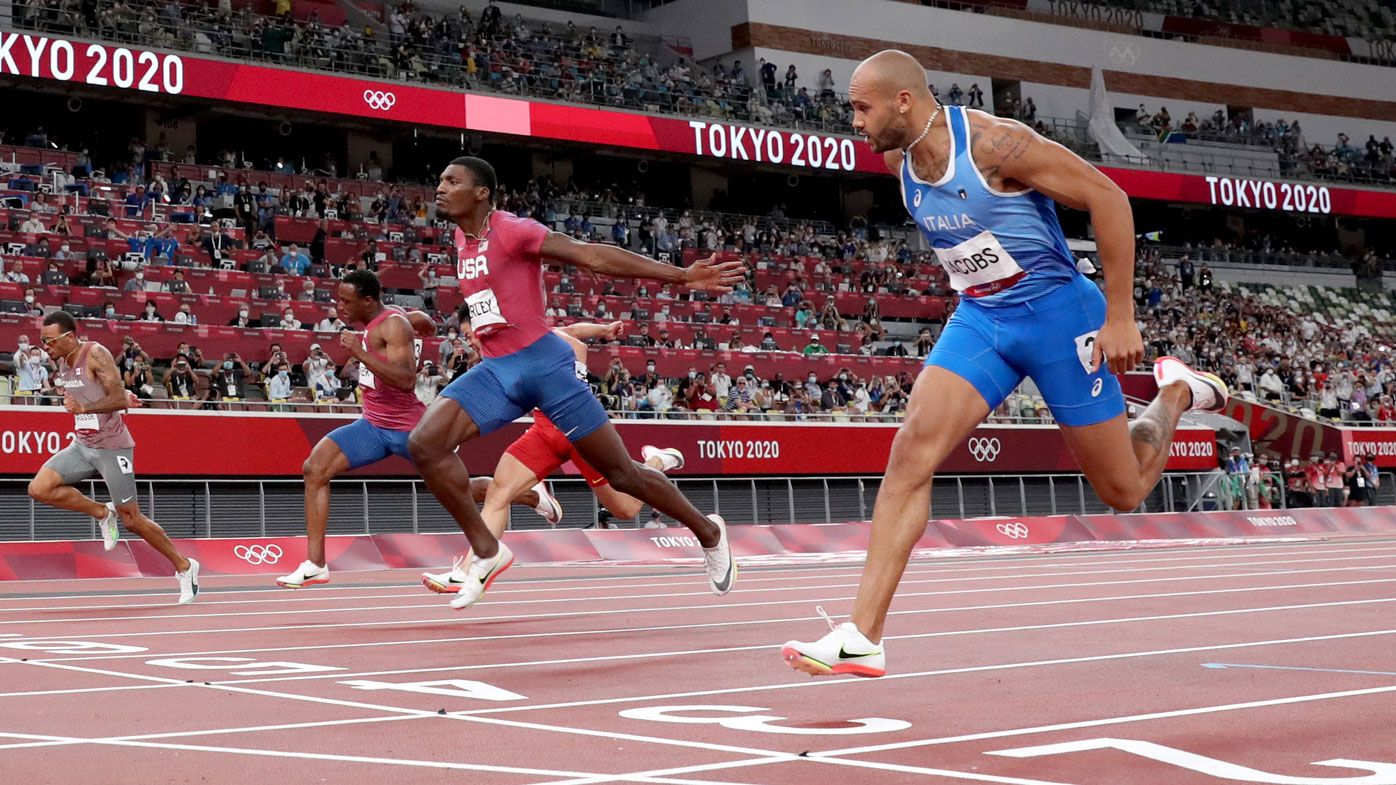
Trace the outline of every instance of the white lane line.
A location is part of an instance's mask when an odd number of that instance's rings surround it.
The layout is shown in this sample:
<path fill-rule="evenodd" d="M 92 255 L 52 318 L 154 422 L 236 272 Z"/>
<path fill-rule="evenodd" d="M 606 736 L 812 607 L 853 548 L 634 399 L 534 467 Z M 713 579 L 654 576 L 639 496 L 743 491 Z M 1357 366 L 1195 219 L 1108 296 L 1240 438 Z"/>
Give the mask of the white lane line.
<path fill-rule="evenodd" d="M 800 681 L 717 689 L 582 700 L 544 704 L 461 711 L 457 714 L 475 716 L 644 702 L 673 699 L 783 690 L 828 687 L 865 687 L 880 682 L 895 680 L 1036 668 L 1097 662 L 1151 658 L 1210 651 L 1217 651 L 1396 635 L 1396 629 L 1387 629 L 1347 633 L 1196 646 L 983 665 L 892 674 L 876 679 L 840 678 L 808 679 Z"/>
<path fill-rule="evenodd" d="M 1312 694 L 1148 713 L 969 734 L 811 753 L 811 757 L 824 757 L 858 755 L 891 750 L 941 745 L 1106 726 L 1286 705 L 1396 692 L 1396 684 L 1380 687 Z"/>
<path fill-rule="evenodd" d="M 199 609 L 215 605 L 253 605 L 263 609 L 255 611 L 216 613 L 181 613 L 161 615 L 113 616 L 7 621 L 0 624 L 47 623 L 145 619 L 348 612 L 428 606 L 434 597 L 417 586 L 418 591 L 348 597 L 311 597 L 297 594 L 269 602 L 265 599 L 199 601 Z M 1189 564 L 1146 567 L 1128 565 L 1115 569 L 1075 570 L 1002 575 L 950 576 L 939 570 L 908 570 L 901 585 L 907 585 L 1115 574 L 1269 567 L 1276 565 L 1366 561 L 1386 558 L 1391 554 L 1373 554 L 1363 550 L 1362 555 L 1327 558 L 1293 558 L 1204 565 Z M 708 595 L 707 590 L 643 594 L 628 594 L 592 597 L 580 595 L 575 587 L 528 590 L 495 589 L 491 593 L 492 600 L 502 596 L 548 592 L 566 592 L 569 597 L 554 599 L 511 599 L 494 605 L 537 604 L 658 598 Z M 145 608 L 173 608 L 172 602 L 159 603 L 44 606 L 0 608 L 0 612 L 41 612 L 52 613 L 83 610 L 125 610 Z M 283 606 L 313 602 L 337 602 L 356 603 L 372 599 L 409 599 L 423 601 L 405 606 L 374 606 L 346 605 L 334 608 L 288 609 Z M 787 583 L 797 580 L 858 579 L 862 573 L 825 574 L 767 580 L 742 578 L 742 588 L 749 593 L 750 583 Z M 810 586 L 765 586 L 757 588 L 758 592 L 802 591 L 857 586 L 857 581 L 850 583 L 822 583 Z M 675 583 L 644 583 L 606 586 L 607 589 L 678 588 Z M 936 575 L 932 578 L 917 578 L 918 575 Z M 283 596 L 294 593 L 283 590 Z"/>
<path fill-rule="evenodd" d="M 898 598 L 945 596 L 1087 588 L 1155 583 L 1230 581 L 1242 578 L 1285 576 L 1349 571 L 1386 570 L 1396 568 L 1394 564 L 1369 567 L 1336 567 L 1311 570 L 1288 570 L 1205 576 L 1156 577 L 1132 580 L 1081 582 L 898 593 Z M 443 624 L 458 620 L 480 621 L 532 620 L 655 613 L 694 610 L 724 610 L 782 605 L 831 603 L 849 599 L 842 595 L 820 597 L 737 603 L 716 601 L 708 604 L 559 612 L 511 614 L 492 616 L 445 616 L 443 603 L 417 609 L 437 609 L 443 616 L 435 621 Z M 73 632 L 36 636 L 25 635 L 26 640 L 64 639 L 79 638 L 86 640 L 117 638 L 123 639 L 180 635 L 202 635 L 271 631 L 282 633 L 296 629 L 364 628 L 429 623 L 434 620 L 414 618 L 372 622 L 343 622 L 234 628 L 203 628 L 115 633 L 97 633 Z M 413 609 L 419 606 L 392 606 L 393 610 Z M 97 619 L 87 621 L 114 621 L 122 619 Z M 20 624 L 24 622 L 0 622 L 0 624 Z M 136 620 L 160 617 L 131 617 Z"/>
<path fill-rule="evenodd" d="M 469 665 L 292 676 L 219 680 L 216 684 L 257 684 L 292 681 L 338 680 L 371 676 L 417 674 L 530 667 L 700 655 L 754 651 L 774 652 L 778 646 L 774 644 L 634 653 Z M 967 636 L 1136 623 L 1154 622 L 1236 615 L 1396 602 L 1396 598 L 1375 599 L 1186 613 L 1152 616 L 1103 619 L 1002 627 L 957 630 L 885 636 L 887 640 L 905 640 Z"/>
<path fill-rule="evenodd" d="M 749 626 L 814 621 L 820 616 L 796 616 L 700 623 L 526 633 L 332 644 L 171 652 L 145 651 L 141 653 L 30 658 L 53 662 L 76 662 L 106 660 L 147 659 L 153 656 L 165 657 L 314 651 L 348 648 L 356 649 L 506 640 L 601 635 L 610 636 L 649 632 Z M 1052 600 L 890 611 L 888 616 L 917 616 L 927 614 L 1049 606 L 1193 596 L 1211 596 L 1249 593 L 1396 583 L 1396 578 L 1349 581 L 1272 585 L 1234 589 L 1221 589 Z"/>
<path fill-rule="evenodd" d="M 1328 543 L 1306 542 L 1304 546 L 1275 543 L 1204 546 L 1184 546 L 1168 552 L 1196 551 L 1196 555 L 1158 557 L 1159 549 L 1113 552 L 1113 559 L 1089 552 L 1063 552 L 1040 555 L 1010 554 L 992 555 L 981 558 L 954 558 L 914 561 L 907 574 L 943 574 L 1030 569 L 1042 564 L 1069 561 L 1073 564 L 1090 566 L 1147 563 L 1183 563 L 1230 560 L 1247 553 L 1262 560 L 1258 564 L 1270 562 L 1266 557 L 1340 553 L 1373 553 L 1396 549 L 1377 546 L 1352 548 L 1352 541 L 1337 541 Z M 495 588 L 494 593 L 576 592 L 575 583 L 586 585 L 643 578 L 661 578 L 669 576 L 597 575 L 568 578 L 512 578 L 506 586 L 535 585 L 540 588 Z M 843 578 L 858 577 L 860 572 L 835 573 L 844 565 L 830 566 L 812 563 L 788 568 L 755 568 L 743 578 L 743 586 L 755 581 L 789 581 L 832 577 Z M 373 585 L 317 587 L 306 592 L 319 595 L 399 588 L 417 589 L 421 583 L 413 581 L 408 583 L 387 582 Z M 220 589 L 210 586 L 207 593 L 214 597 L 244 594 L 265 594 L 288 598 L 280 601 L 296 601 L 297 593 L 278 588 L 252 589 Z M 42 600 L 92 599 L 92 594 L 0 597 L 0 603 Z M 686 571 L 672 576 L 673 580 L 658 583 L 636 584 L 632 587 L 662 587 L 690 581 L 692 576 Z M 168 590 L 161 589 L 121 595 L 133 598 L 168 595 Z M 347 600 L 367 599 L 373 596 L 327 596 L 327 600 Z M 164 607 L 169 603 L 150 603 L 141 605 L 116 605 L 111 607 Z M 381 597 L 414 596 L 415 591 Z M 218 576 L 222 578 L 253 578 L 257 576 Z M 42 606 L 32 610 L 54 610 L 55 606 Z M 90 607 L 86 606 L 58 606 L 57 609 Z M 264 601 L 255 598 L 231 603 Z M 627 585 L 613 585 L 612 588 L 632 588 Z M 764 577 L 790 573 L 789 577 Z M 529 567 L 523 569 L 548 569 L 543 566 Z M 0 612 L 18 609 L 0 607 Z M 120 580 L 148 580 L 143 577 Z M 1201 569 L 1211 565 L 1197 564 Z M 612 565 L 601 569 L 617 569 Z M 365 571 L 377 575 L 380 571 Z"/>

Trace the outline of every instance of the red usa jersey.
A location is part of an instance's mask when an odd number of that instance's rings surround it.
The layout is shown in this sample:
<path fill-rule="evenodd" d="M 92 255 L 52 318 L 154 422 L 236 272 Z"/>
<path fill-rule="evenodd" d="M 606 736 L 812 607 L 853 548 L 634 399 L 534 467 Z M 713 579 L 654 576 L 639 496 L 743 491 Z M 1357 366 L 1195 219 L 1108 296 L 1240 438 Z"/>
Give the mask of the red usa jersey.
<path fill-rule="evenodd" d="M 541 246 L 549 230 L 538 222 L 501 211 L 494 211 L 488 216 L 482 238 L 471 237 L 456 228 L 457 277 L 465 299 L 470 327 L 479 338 L 485 357 L 500 357 L 514 353 L 532 344 L 550 331 L 545 314 L 545 297 L 542 276 Z"/>

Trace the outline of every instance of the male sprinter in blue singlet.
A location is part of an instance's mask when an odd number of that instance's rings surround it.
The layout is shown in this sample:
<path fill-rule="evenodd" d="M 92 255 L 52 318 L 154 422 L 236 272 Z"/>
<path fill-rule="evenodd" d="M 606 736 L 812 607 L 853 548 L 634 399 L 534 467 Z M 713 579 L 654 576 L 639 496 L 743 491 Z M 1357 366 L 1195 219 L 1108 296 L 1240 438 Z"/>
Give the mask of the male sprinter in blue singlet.
<path fill-rule="evenodd" d="M 1064 147 L 1040 137 L 1022 123 L 955 106 L 941 106 L 928 90 L 925 71 L 909 53 L 887 49 L 860 63 L 848 87 L 856 131 L 864 135 L 901 182 L 903 202 L 947 272 L 961 299 L 915 384 L 876 501 L 866 564 L 850 620 L 814 642 L 789 641 L 781 651 L 788 664 L 811 675 L 842 673 L 879 677 L 885 673 L 884 620 L 912 548 L 926 528 L 933 474 L 941 462 L 1028 376 L 1039 387 L 1080 467 L 1101 499 L 1116 510 L 1132 510 L 1151 491 L 1165 467 L 1174 430 L 1184 410 L 1221 410 L 1229 392 L 1218 377 L 1193 371 L 1175 358 L 1161 358 L 1154 366 L 1159 395 L 1134 423 L 1127 422 L 1123 397 L 1115 375 L 1133 368 L 1144 356 L 1133 308 L 1134 229 L 1127 196 L 1103 174 Z M 1090 212 L 1105 276 L 1106 296 L 1078 273 L 1055 213 L 1055 203 Z"/>

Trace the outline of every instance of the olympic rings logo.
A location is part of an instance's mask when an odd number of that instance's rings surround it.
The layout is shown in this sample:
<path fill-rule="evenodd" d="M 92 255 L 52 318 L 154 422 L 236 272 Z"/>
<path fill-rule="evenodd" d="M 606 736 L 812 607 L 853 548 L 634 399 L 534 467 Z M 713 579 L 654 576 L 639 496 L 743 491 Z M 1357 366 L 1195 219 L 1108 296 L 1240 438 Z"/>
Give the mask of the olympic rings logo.
<path fill-rule="evenodd" d="M 386 111 L 392 108 L 395 104 L 397 99 L 394 93 L 385 91 L 364 90 L 363 99 L 371 109 Z"/>
<path fill-rule="evenodd" d="M 981 438 L 976 437 L 968 440 L 968 448 L 972 457 L 978 462 L 994 462 L 1002 450 L 1000 441 L 997 437 Z"/>
<path fill-rule="evenodd" d="M 1020 522 L 1014 522 L 1006 524 L 1004 523 L 997 524 L 996 528 L 999 533 L 1007 537 L 1014 539 L 1027 539 L 1030 533 L 1028 527 L 1024 524 Z"/>
<path fill-rule="evenodd" d="M 252 565 L 269 564 L 276 564 L 284 554 L 282 549 L 277 544 L 264 545 L 239 545 L 234 548 L 234 555 Z"/>

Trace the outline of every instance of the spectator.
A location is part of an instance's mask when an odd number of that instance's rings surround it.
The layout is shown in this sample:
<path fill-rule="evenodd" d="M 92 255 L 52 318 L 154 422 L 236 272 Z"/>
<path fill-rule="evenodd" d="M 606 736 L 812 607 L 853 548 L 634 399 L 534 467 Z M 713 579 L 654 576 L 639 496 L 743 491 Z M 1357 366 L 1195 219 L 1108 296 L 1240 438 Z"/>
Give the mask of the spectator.
<path fill-rule="evenodd" d="M 68 286 L 69 280 L 61 265 L 56 261 L 51 261 L 42 277 L 42 283 L 47 286 Z"/>
<path fill-rule="evenodd" d="M 50 385 L 50 372 L 51 362 L 39 346 L 30 344 L 27 336 L 20 336 L 18 343 L 18 347 L 13 357 L 17 378 L 14 394 L 18 399 L 14 403 L 26 403 L 30 401 L 45 403 L 38 399 Z"/>
<path fill-rule="evenodd" d="M 197 324 L 197 316 L 192 313 L 191 306 L 187 303 L 182 303 L 174 318 L 174 323 L 185 325 L 193 325 Z"/>
<path fill-rule="evenodd" d="M 1310 461 L 1304 468 L 1306 484 L 1312 493 L 1313 507 L 1328 507 L 1327 480 L 1327 473 L 1321 453 L 1315 452 L 1310 457 Z"/>
<path fill-rule="evenodd" d="M 302 326 L 292 309 L 286 308 L 279 324 L 280 329 L 287 330 L 299 330 Z M 313 346 L 318 349 L 318 344 Z"/>
<path fill-rule="evenodd" d="M 238 352 L 225 353 L 219 368 L 215 370 L 208 395 L 210 402 L 220 399 L 229 404 L 234 404 L 245 399 L 245 381 L 253 376 L 253 372 L 243 361 Z"/>
<path fill-rule="evenodd" d="M 152 300 L 148 300 L 145 305 L 140 317 L 140 321 L 153 322 L 164 322 L 165 320 L 163 316 L 159 314 L 156 303 Z"/>
<path fill-rule="evenodd" d="M 423 362 L 422 369 L 418 372 L 414 389 L 415 394 L 419 401 L 428 406 L 436 399 L 443 383 L 443 377 L 437 368 L 436 364 L 428 360 Z"/>
<path fill-rule="evenodd" d="M 828 349 L 821 343 L 819 335 L 816 333 L 810 336 L 808 344 L 803 348 L 802 352 L 805 356 L 828 354 Z"/>
<path fill-rule="evenodd" d="M 286 404 L 292 399 L 292 384 L 289 364 L 283 361 L 274 366 L 272 374 L 267 375 L 265 392 L 267 399 L 271 405 L 271 410 L 275 412 L 285 411 L 289 408 Z"/>
<path fill-rule="evenodd" d="M 1344 493 L 1345 487 L 1344 476 L 1346 469 L 1345 463 L 1338 458 L 1337 453 L 1330 451 L 1324 459 L 1323 466 L 1326 491 L 1324 507 L 1344 507 Z"/>
<path fill-rule="evenodd" d="M 434 265 L 430 263 L 425 263 L 419 269 L 417 274 L 421 284 L 420 290 L 426 309 L 430 311 L 435 310 L 436 297 L 439 286 L 439 279 Z"/>
<path fill-rule="evenodd" d="M 730 414 L 745 415 L 751 412 L 753 408 L 753 394 L 747 376 L 740 376 L 734 381 L 723 406 L 724 411 Z"/>
<path fill-rule="evenodd" d="M 1286 506 L 1294 508 L 1305 508 L 1314 506 L 1313 490 L 1306 472 L 1297 457 L 1292 457 L 1284 469 L 1284 475 L 1287 493 L 1287 499 Z"/>
<path fill-rule="evenodd" d="M 37 216 L 31 213 L 21 224 L 19 231 L 24 234 L 38 234 L 47 233 L 47 229 Z"/>
<path fill-rule="evenodd" d="M 725 362 L 717 362 L 710 369 L 708 380 L 709 386 L 720 402 L 726 400 L 729 396 L 733 382 L 732 378 L 726 371 Z"/>
<path fill-rule="evenodd" d="M 114 288 L 116 284 L 116 280 L 115 275 L 107 259 L 102 257 L 95 260 L 92 271 L 89 275 L 88 285 L 101 288 Z"/>
<path fill-rule="evenodd" d="M 177 356 L 171 366 L 170 371 L 165 375 L 164 385 L 168 399 L 178 402 L 176 408 L 182 408 L 181 403 L 193 401 L 197 396 L 197 379 L 188 360 L 182 356 Z"/>
<path fill-rule="evenodd" d="M 175 270 L 173 277 L 165 282 L 161 287 L 162 291 L 175 294 L 190 294 L 191 290 L 185 278 L 183 270 Z"/>
<path fill-rule="evenodd" d="M 336 366 L 319 344 L 315 343 L 310 346 L 309 355 L 302 365 L 304 376 L 317 401 L 331 401 L 336 399 L 339 385 L 335 376 Z"/>
<path fill-rule="evenodd" d="M 151 366 L 145 359 L 137 357 L 123 373 L 123 383 L 128 392 L 142 400 L 152 399 L 155 382 Z"/>
<path fill-rule="evenodd" d="M 325 318 L 316 324 L 315 329 L 316 332 L 337 332 L 346 328 L 345 324 L 338 318 L 337 311 L 333 306 L 327 309 Z"/>
<path fill-rule="evenodd" d="M 122 290 L 125 292 L 138 292 L 145 291 L 145 275 L 143 270 L 139 270 L 123 285 Z"/>
<path fill-rule="evenodd" d="M 300 251 L 296 243 L 289 243 L 287 249 L 279 263 L 282 270 L 287 274 L 301 276 L 305 275 L 311 264 L 310 258 Z"/>
<path fill-rule="evenodd" d="M 973 83 L 968 93 L 969 101 L 968 106 L 971 108 L 984 109 L 983 92 L 977 83 Z"/>
<path fill-rule="evenodd" d="M 236 315 L 229 321 L 228 326 L 236 327 L 246 329 L 252 328 L 254 326 L 251 321 L 249 308 L 244 304 L 239 309 Z"/>

